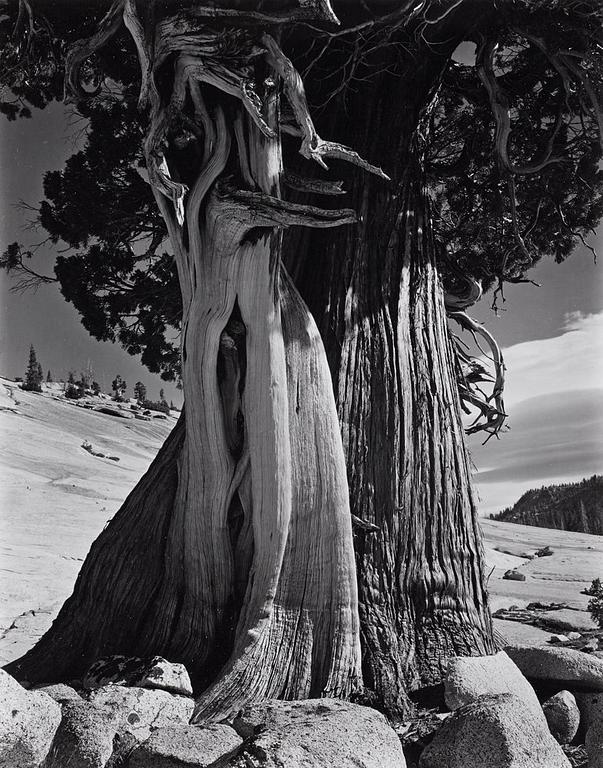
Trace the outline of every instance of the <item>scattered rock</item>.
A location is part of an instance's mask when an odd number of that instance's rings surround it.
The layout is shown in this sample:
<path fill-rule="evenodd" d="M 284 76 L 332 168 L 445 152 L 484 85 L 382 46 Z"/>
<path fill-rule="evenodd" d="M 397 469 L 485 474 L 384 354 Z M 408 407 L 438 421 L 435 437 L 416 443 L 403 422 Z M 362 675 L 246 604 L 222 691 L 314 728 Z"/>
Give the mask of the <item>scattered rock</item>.
<path fill-rule="evenodd" d="M 565 686 L 574 690 L 580 690 L 603 691 L 603 661 L 591 655 L 573 649 L 561 647 L 532 647 L 515 645 L 506 647 L 505 651 L 528 679 L 555 681 L 563 682 Z"/>
<path fill-rule="evenodd" d="M 151 417 L 143 415 L 144 414 L 135 413 L 135 419 L 147 421 L 151 421 Z"/>
<path fill-rule="evenodd" d="M 133 751 L 129 759 L 128 768 L 179 768 L 207 768 L 211 766 L 222 765 L 239 750 L 243 742 L 242 738 L 229 725 L 214 724 L 205 726 L 174 726 L 161 728 L 153 732 L 147 740 Z"/>
<path fill-rule="evenodd" d="M 39 691 L 28 691 L 6 672 L 0 669 L 0 768 L 38 768 L 49 752 L 52 740 L 61 720 L 61 708 L 49 695 Z"/>
<path fill-rule="evenodd" d="M 119 719 L 114 715 L 109 715 L 106 710 L 101 709 L 81 698 L 79 702 L 73 700 L 64 702 L 62 706 L 62 719 L 51 748 L 45 768 L 104 768 L 113 751 L 113 740 Z"/>
<path fill-rule="evenodd" d="M 598 721 L 593 722 L 586 733 L 585 746 L 588 757 L 588 768 L 603 768 L 603 720 L 599 719 Z"/>
<path fill-rule="evenodd" d="M 587 653 L 591 653 L 596 652 L 599 648 L 599 642 L 597 638 L 592 638 L 580 647 L 580 651 Z"/>
<path fill-rule="evenodd" d="M 133 418 L 133 414 L 106 406 L 101 406 L 94 409 L 98 412 L 116 417 L 127 419 Z"/>
<path fill-rule="evenodd" d="M 503 579 L 509 580 L 522 581 L 526 581 L 526 576 L 523 574 L 515 570 L 508 570 L 503 574 Z"/>
<path fill-rule="evenodd" d="M 160 689 L 192 697 L 193 691 L 189 675 L 183 664 L 170 662 L 159 656 L 148 659 L 116 655 L 100 659 L 91 666 L 84 677 L 83 685 L 87 689 L 95 689 L 111 683 L 121 685 Z"/>
<path fill-rule="evenodd" d="M 187 724 L 191 717 L 194 705 L 193 699 L 169 693 L 165 691 L 115 685 L 109 685 L 93 691 L 89 694 L 90 702 L 115 714 L 118 719 L 118 729 L 130 733 L 140 741 L 147 739 L 153 729 L 165 726 Z"/>
<path fill-rule="evenodd" d="M 559 634 L 555 634 L 550 637 L 548 642 L 552 644 L 561 644 L 569 642 L 570 640 L 569 636 Z"/>
<path fill-rule="evenodd" d="M 82 697 L 78 693 L 73 687 L 61 683 L 57 684 L 44 686 L 35 689 L 43 692 L 49 695 L 53 699 L 60 704 L 67 701 L 82 701 Z"/>
<path fill-rule="evenodd" d="M 501 651 L 495 655 L 470 657 L 454 657 L 448 660 L 444 678 L 445 692 L 445 701 L 450 709 L 455 710 L 476 700 L 481 696 L 508 693 L 512 694 L 521 699 L 537 718 L 542 718 L 542 711 L 539 701 L 533 688 L 518 668 L 505 652 Z"/>
<path fill-rule="evenodd" d="M 579 640 L 582 636 L 580 632 L 574 631 L 570 631 L 567 635 L 568 639 L 571 640 Z"/>
<path fill-rule="evenodd" d="M 603 721 L 603 693 L 576 693 L 575 697 L 581 716 L 581 723 L 586 731 L 596 721 Z"/>
<path fill-rule="evenodd" d="M 270 700 L 245 708 L 232 724 L 241 737 L 246 740 L 239 762 L 231 764 L 238 766 L 254 765 L 258 768 L 324 768 L 331 766 L 346 768 L 404 768 L 406 764 L 399 739 L 382 714 L 370 708 L 334 699 L 325 698 L 301 701 Z"/>
<path fill-rule="evenodd" d="M 560 747 L 548 731 L 544 719 L 539 718 L 516 696 L 506 693 L 490 696 L 484 696 L 454 712 L 444 723 L 432 742 L 424 750 L 419 763 L 420 768 L 570 768 L 570 764 Z"/>
<path fill-rule="evenodd" d="M 144 673 L 139 685 L 142 687 L 160 689 L 189 696 L 193 696 L 193 689 L 188 672 L 183 664 L 169 662 L 159 656 L 155 656 L 151 661 Z"/>
<path fill-rule="evenodd" d="M 545 716 L 551 733 L 560 744 L 569 744 L 574 738 L 580 724 L 580 713 L 575 698 L 571 692 L 565 690 L 556 694 L 547 700 L 542 706 L 543 711 Z"/>
<path fill-rule="evenodd" d="M 538 557 L 542 557 L 551 556 L 555 553 L 554 552 L 550 546 L 546 546 L 536 551 L 535 554 Z"/>

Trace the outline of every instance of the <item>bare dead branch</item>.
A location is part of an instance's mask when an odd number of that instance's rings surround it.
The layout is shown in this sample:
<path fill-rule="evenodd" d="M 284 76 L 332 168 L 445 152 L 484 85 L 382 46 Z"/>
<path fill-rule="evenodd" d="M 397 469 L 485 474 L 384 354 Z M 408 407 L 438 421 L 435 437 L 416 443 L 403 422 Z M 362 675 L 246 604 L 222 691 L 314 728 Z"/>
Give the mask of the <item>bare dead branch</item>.
<path fill-rule="evenodd" d="M 100 84 L 91 92 L 85 90 L 82 86 L 80 79 L 81 68 L 86 59 L 102 47 L 117 31 L 123 22 L 124 0 L 114 0 L 109 10 L 99 24 L 96 32 L 91 37 L 79 40 L 71 47 L 66 57 L 65 69 L 66 73 L 65 86 L 65 102 L 71 97 L 84 99 L 96 95 L 100 90 Z"/>
<path fill-rule="evenodd" d="M 484 369 L 479 361 L 474 361 L 481 367 L 477 369 L 478 378 L 471 379 L 463 374 L 459 389 L 460 397 L 480 410 L 480 417 L 466 430 L 469 435 L 484 430 L 491 436 L 497 434 L 503 426 L 506 419 L 503 397 L 504 385 L 504 362 L 502 353 L 498 344 L 490 332 L 481 324 L 471 318 L 463 311 L 449 312 L 449 317 L 457 322 L 463 329 L 479 336 L 486 342 L 490 351 L 495 373 L 492 393 L 487 398 L 481 397 L 477 394 L 475 385 L 478 381 L 484 381 L 483 374 Z M 466 360 L 468 353 L 462 352 Z M 457 355 L 459 354 L 457 345 Z"/>
<path fill-rule="evenodd" d="M 315 206 L 293 203 L 261 192 L 237 189 L 225 181 L 217 186 L 216 195 L 222 207 L 248 227 L 273 227 L 306 226 L 318 228 L 329 228 L 357 222 L 357 216 L 353 209 L 326 210 Z"/>

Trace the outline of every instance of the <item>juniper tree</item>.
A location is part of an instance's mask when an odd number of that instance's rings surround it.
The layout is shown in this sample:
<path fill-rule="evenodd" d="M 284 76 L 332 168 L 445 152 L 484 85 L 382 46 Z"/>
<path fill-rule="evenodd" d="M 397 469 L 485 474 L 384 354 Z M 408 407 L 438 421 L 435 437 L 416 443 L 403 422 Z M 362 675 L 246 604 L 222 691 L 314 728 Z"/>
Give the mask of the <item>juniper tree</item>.
<path fill-rule="evenodd" d="M 596 92 L 602 70 L 596 47 L 597 7 L 594 2 L 448 2 L 334 3 L 341 25 L 327 1 L 281 3 L 276 12 L 240 2 L 162 4 L 116 0 L 90 37 L 77 43 L 65 17 L 36 25 L 33 3 L 23 3 L 25 26 L 17 26 L 12 113 L 53 99 L 67 48 L 67 88 L 91 123 L 86 147 L 69 160 L 64 171 L 47 175 L 39 219 L 51 237 L 73 249 L 57 260 L 55 277 L 93 335 L 117 339 L 165 376 L 182 375 L 186 409 L 154 463 L 89 553 L 69 601 L 39 645 L 8 669 L 32 682 L 69 679 L 106 653 L 163 654 L 188 664 L 198 695 L 195 718 L 222 717 L 263 696 L 363 695 L 395 717 L 409 711 L 408 691 L 438 682 L 447 655 L 491 652 L 495 646 L 487 603 L 480 538 L 460 415 L 462 404 L 478 409 L 477 428 L 496 433 L 504 419 L 501 355 L 495 340 L 465 312 L 484 290 L 527 279 L 528 269 L 545 254 L 562 260 L 602 215 Z M 483 338 L 496 362 L 493 392 L 482 395 L 483 368 L 465 352 L 448 328 L 447 318 Z M 4 254 L 4 266 L 26 276 L 28 252 L 14 243 Z M 475 65 L 455 64 L 452 54 L 463 40 L 477 46 Z M 42 84 L 32 95 L 34 77 L 17 78 L 28 66 Z M 169 339 L 172 329 L 180 333 L 180 355 Z M 71 18 L 93 27 L 80 7 Z"/>

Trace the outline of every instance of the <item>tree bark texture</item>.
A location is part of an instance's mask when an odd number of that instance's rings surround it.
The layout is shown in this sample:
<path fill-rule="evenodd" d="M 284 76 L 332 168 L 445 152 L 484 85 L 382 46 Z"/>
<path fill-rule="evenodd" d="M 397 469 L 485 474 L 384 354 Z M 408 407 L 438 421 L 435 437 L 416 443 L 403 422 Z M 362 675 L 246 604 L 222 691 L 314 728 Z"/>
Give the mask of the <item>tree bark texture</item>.
<path fill-rule="evenodd" d="M 278 126 L 279 94 L 274 82 L 268 83 L 261 111 L 273 135 L 268 137 L 239 105 L 226 99 L 233 123 L 226 125 L 220 105 L 214 111 L 216 126 L 209 159 L 184 202 L 182 224 L 161 195 L 156 195 L 167 221 L 177 261 L 184 306 L 182 352 L 185 413 L 144 478 L 90 550 L 74 590 L 51 629 L 27 655 L 7 667 L 12 674 L 33 683 L 67 680 L 81 675 L 97 658 L 116 653 L 141 656 L 159 654 L 188 666 L 198 695 L 195 721 L 232 716 L 246 704 L 265 698 L 349 697 L 361 688 L 357 587 L 345 463 L 329 368 L 319 331 L 281 264 L 282 237 L 279 227 L 316 218 L 315 226 L 338 226 L 341 218 L 280 205 L 281 150 Z M 239 166 L 241 190 L 220 175 Z"/>
<path fill-rule="evenodd" d="M 481 536 L 464 437 L 451 348 L 424 181 L 423 152 L 430 125 L 430 112 L 445 59 L 430 55 L 429 62 L 382 75 L 348 95 L 347 109 L 329 121 L 329 132 L 357 148 L 369 162 L 380 163 L 392 177 L 392 185 L 343 173 L 349 204 L 360 212 L 358 227 L 323 238 L 320 233 L 302 233 L 288 252 L 308 254 L 291 264 L 298 287 L 314 313 L 325 342 L 333 375 L 347 464 L 352 514 L 379 530 L 364 526 L 355 533 L 364 678 L 368 699 L 394 716 L 407 712 L 405 692 L 439 683 L 446 656 L 490 653 L 495 649 L 485 587 Z"/>

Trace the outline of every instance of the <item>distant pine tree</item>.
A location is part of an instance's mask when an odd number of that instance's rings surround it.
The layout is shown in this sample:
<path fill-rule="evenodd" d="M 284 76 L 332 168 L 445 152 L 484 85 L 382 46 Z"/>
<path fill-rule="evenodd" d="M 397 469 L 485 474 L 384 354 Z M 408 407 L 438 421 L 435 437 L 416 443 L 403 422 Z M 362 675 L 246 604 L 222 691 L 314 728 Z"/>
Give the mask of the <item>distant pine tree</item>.
<path fill-rule="evenodd" d="M 37 360 L 35 350 L 32 343 L 30 347 L 28 366 L 25 374 L 25 378 L 22 389 L 28 391 L 39 392 L 43 391 L 41 386 L 43 379 L 43 374 L 41 366 Z"/>
<path fill-rule="evenodd" d="M 46 380 L 47 383 L 53 383 L 53 380 L 50 368 L 47 373 Z"/>
<path fill-rule="evenodd" d="M 147 392 L 145 386 L 142 382 L 138 381 L 134 387 L 134 395 L 138 402 L 141 403 L 145 401 Z"/>

